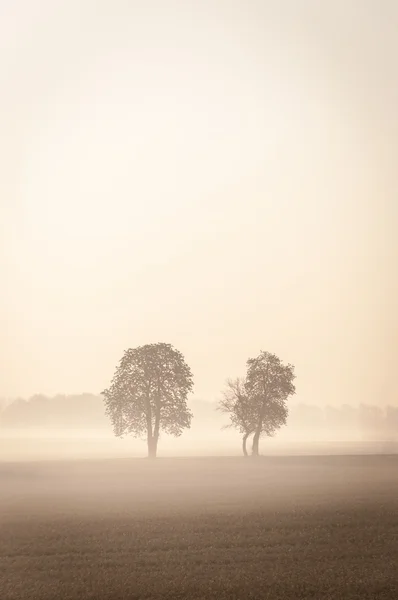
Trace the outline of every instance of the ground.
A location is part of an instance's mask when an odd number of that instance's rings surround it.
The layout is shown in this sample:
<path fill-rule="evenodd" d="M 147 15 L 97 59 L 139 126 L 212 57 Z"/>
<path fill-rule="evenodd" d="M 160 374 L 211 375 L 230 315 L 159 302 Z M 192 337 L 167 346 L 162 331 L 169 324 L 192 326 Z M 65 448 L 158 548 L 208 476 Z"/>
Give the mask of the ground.
<path fill-rule="evenodd" d="M 89 461 L 33 463 L 0 463 L 0 600 L 58 600 L 196 599 L 351 600 L 398 599 L 398 456 L 334 457 L 279 457 L 253 459 L 225 458 Z"/>

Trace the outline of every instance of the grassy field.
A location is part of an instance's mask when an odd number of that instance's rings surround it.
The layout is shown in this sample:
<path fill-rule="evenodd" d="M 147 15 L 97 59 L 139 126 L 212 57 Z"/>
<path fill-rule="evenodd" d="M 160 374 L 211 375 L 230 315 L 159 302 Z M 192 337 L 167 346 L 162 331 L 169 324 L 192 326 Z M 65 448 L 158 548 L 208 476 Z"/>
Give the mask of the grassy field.
<path fill-rule="evenodd" d="M 398 599 L 398 456 L 324 457 L 276 457 L 251 460 L 232 458 L 129 460 L 29 463 L 0 463 L 0 600 L 71 600 L 184 599 L 270 599 L 279 600 Z"/>

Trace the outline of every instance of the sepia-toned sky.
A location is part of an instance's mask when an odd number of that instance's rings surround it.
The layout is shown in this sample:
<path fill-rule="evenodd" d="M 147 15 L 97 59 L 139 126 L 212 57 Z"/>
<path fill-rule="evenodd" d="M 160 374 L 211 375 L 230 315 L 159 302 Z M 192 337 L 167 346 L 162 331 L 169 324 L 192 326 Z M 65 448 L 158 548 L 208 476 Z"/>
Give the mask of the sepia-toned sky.
<path fill-rule="evenodd" d="M 246 359 L 265 349 L 296 365 L 298 400 L 313 403 L 395 403 L 398 397 L 395 370 L 398 357 L 397 303 L 398 143 L 398 4 L 393 0 L 299 0 L 0 0 L 0 283 L 0 396 L 101 391 L 109 382 L 123 349 L 150 342 L 168 341 L 181 350 L 194 371 L 197 397 L 215 401 L 226 377 L 243 374 Z"/>

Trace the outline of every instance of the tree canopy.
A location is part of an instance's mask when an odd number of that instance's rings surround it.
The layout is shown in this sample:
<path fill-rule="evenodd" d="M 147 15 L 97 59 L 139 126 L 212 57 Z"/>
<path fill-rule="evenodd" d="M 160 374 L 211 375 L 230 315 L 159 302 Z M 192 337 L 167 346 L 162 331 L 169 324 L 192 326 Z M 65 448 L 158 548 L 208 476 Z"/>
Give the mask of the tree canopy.
<path fill-rule="evenodd" d="M 193 377 L 190 369 L 181 353 L 169 344 L 157 343 L 126 350 L 113 377 L 110 387 L 103 392 L 107 414 L 112 422 L 115 435 L 120 437 L 129 434 L 139 437 L 146 434 L 149 458 L 156 456 L 160 430 L 175 436 L 180 436 L 184 428 L 190 428 L 192 414 L 187 405 L 187 398 L 193 387 Z"/>
<path fill-rule="evenodd" d="M 262 351 L 258 357 L 247 360 L 246 390 L 254 405 L 257 418 L 253 441 L 253 455 L 259 455 L 259 440 L 262 433 L 269 436 L 274 434 L 276 430 L 286 423 L 288 411 L 286 402 L 289 396 L 295 394 L 294 378 L 295 380 L 294 367 L 290 364 L 284 365 L 277 355 Z"/>
<path fill-rule="evenodd" d="M 220 410 L 229 414 L 231 425 L 240 431 L 243 435 L 243 453 L 247 455 L 246 444 L 248 437 L 253 433 L 253 441 L 252 454 L 256 456 L 259 452 L 259 440 L 262 435 L 273 436 L 278 429 L 286 423 L 288 414 L 287 398 L 295 393 L 294 378 L 294 368 L 291 364 L 284 365 L 276 355 L 268 352 L 261 352 L 259 356 L 247 361 L 247 373 L 244 379 L 237 379 L 228 382 L 224 397 L 219 406 Z"/>

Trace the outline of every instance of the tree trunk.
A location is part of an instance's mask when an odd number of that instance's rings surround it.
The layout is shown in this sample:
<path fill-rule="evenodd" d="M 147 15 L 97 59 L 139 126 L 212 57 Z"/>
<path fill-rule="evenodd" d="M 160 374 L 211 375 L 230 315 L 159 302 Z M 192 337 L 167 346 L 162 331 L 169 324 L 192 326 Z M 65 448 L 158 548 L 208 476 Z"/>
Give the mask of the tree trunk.
<path fill-rule="evenodd" d="M 261 427 L 258 427 L 255 432 L 253 439 L 252 452 L 252 456 L 254 456 L 258 457 L 259 455 L 259 441 L 261 433 Z"/>
<path fill-rule="evenodd" d="M 251 433 L 245 433 L 243 437 L 242 444 L 243 454 L 246 458 L 248 456 L 247 447 L 247 440 L 250 434 Z"/>
<path fill-rule="evenodd" d="M 156 410 L 155 417 L 155 423 L 152 434 L 150 447 L 148 446 L 148 458 L 156 458 L 157 454 L 157 449 L 159 436 L 160 424 L 160 407 L 158 406 Z"/>
<path fill-rule="evenodd" d="M 154 447 L 154 439 L 152 431 L 152 412 L 150 398 L 148 391 L 145 400 L 146 415 L 147 435 L 148 458 L 156 458 L 156 450 Z"/>
<path fill-rule="evenodd" d="M 155 459 L 157 454 L 157 442 L 158 442 L 157 438 L 156 438 L 152 436 L 148 436 L 148 458 L 153 459 Z"/>
<path fill-rule="evenodd" d="M 263 405 L 260 412 L 259 419 L 257 426 L 254 433 L 252 448 L 252 456 L 257 457 L 259 456 L 259 442 L 263 426 L 264 410 L 264 405 Z"/>
<path fill-rule="evenodd" d="M 252 452 L 252 456 L 259 456 L 259 436 L 256 432 L 253 438 Z"/>

